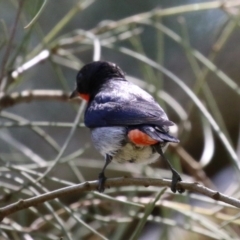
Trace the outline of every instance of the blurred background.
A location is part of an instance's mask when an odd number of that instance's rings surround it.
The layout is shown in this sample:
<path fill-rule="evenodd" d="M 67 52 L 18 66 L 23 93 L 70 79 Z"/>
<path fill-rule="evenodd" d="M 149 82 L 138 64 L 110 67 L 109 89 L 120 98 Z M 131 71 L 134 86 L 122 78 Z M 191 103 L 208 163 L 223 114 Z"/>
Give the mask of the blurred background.
<path fill-rule="evenodd" d="M 180 140 L 180 145 L 170 145 L 165 154 L 186 181 L 199 182 L 207 187 L 221 191 L 228 195 L 239 198 L 240 165 L 238 160 L 240 153 L 239 109 L 240 81 L 239 63 L 240 55 L 240 17 L 239 12 L 240 0 L 220 1 L 168 0 L 129 1 L 93 0 L 43 1 L 11 0 L 0 2 L 0 182 L 0 191 L 1 207 L 25 198 L 32 197 L 62 187 L 68 186 L 89 180 L 96 180 L 103 165 L 103 157 L 92 147 L 89 130 L 83 124 L 84 103 L 80 100 L 69 101 L 68 96 L 75 87 L 75 78 L 78 70 L 85 64 L 94 60 L 104 60 L 114 62 L 120 66 L 126 74 L 128 80 L 137 84 L 152 94 L 176 124 L 171 130 Z M 129 239 L 151 240 L 160 239 L 202 239 L 240 239 L 240 223 L 238 211 L 234 208 L 214 201 L 204 196 L 189 192 L 182 195 L 174 194 L 168 189 L 163 193 L 161 188 L 128 186 L 123 188 L 110 188 L 103 195 L 96 192 L 66 196 L 11 215 L 5 218 L 0 225 L 0 239 L 54 239 L 81 239 L 85 240 L 108 239 L 114 240 Z M 171 178 L 171 173 L 162 160 L 148 166 L 110 164 L 106 172 L 107 177 L 133 176 L 138 177 Z"/>

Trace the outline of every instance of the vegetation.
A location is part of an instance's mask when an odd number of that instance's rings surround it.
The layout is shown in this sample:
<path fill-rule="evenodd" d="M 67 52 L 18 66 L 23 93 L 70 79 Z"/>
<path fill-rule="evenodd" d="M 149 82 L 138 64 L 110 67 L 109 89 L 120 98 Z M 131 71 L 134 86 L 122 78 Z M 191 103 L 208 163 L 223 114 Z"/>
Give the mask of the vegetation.
<path fill-rule="evenodd" d="M 23 239 L 69 239 L 109 239 L 113 240 L 130 239 L 186 239 L 239 239 L 239 211 L 235 206 L 239 206 L 239 159 L 240 149 L 239 126 L 239 53 L 239 0 L 220 1 L 127 1 L 87 0 L 57 1 L 37 0 L 33 1 L 21 0 L 0 1 L 0 121 L 0 194 L 1 204 L 0 215 L 3 219 L 0 225 L 0 239 L 12 240 Z M 122 179 L 110 179 L 109 184 L 110 188 L 103 194 L 93 191 L 98 174 L 103 165 L 103 157 L 93 149 L 88 129 L 84 128 L 83 119 L 85 103 L 78 100 L 69 102 L 68 95 L 74 88 L 76 72 L 86 63 L 100 59 L 115 62 L 127 73 L 127 78 L 151 93 L 167 112 L 176 125 L 172 130 L 182 142 L 178 145 L 170 145 L 166 153 L 176 169 L 181 172 L 186 188 L 191 190 L 181 195 L 172 193 L 168 187 L 171 181 L 160 181 L 155 184 L 141 178 L 170 178 L 171 174 L 160 161 L 150 166 L 110 164 L 105 174 L 110 178 L 126 177 Z M 21 199 L 38 199 L 26 207 Z M 72 190 L 61 189 L 90 181 Z M 57 188 L 61 191 L 59 195 L 52 195 Z M 9 215 L 12 202 L 16 208 Z M 131 177 L 140 178 L 139 182 L 134 182 Z"/>

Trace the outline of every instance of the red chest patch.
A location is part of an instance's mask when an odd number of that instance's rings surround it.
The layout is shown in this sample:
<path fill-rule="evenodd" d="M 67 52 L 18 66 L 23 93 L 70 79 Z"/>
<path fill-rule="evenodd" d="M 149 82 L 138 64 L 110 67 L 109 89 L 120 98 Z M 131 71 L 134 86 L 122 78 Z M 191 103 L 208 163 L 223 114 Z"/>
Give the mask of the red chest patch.
<path fill-rule="evenodd" d="M 152 138 L 146 134 L 137 129 L 135 129 L 128 132 L 128 137 L 130 140 L 132 142 L 137 145 L 141 145 L 145 146 L 152 145 L 158 143 L 158 141 Z"/>
<path fill-rule="evenodd" d="M 79 95 L 80 97 L 88 102 L 90 98 L 90 95 L 88 94 L 83 94 L 79 93 Z"/>

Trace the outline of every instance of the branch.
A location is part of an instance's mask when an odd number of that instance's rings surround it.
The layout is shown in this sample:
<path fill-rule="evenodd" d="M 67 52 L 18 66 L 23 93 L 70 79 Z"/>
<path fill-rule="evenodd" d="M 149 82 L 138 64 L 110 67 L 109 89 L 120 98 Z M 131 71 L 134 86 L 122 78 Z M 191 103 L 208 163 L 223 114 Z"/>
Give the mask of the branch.
<path fill-rule="evenodd" d="M 69 99 L 69 97 L 70 93 L 65 92 L 61 90 L 27 90 L 20 92 L 16 92 L 9 94 L 0 93 L 0 108 L 6 108 L 14 105 L 19 103 L 28 102 L 35 100 L 49 100 L 68 101 Z"/>
<path fill-rule="evenodd" d="M 240 1 L 238 0 L 230 0 L 225 2 L 221 1 L 214 1 L 198 3 L 189 4 L 162 9 L 161 8 L 153 10 L 154 11 L 140 13 L 132 16 L 121 19 L 118 21 L 113 21 L 110 23 L 106 25 L 101 25 L 101 24 L 95 28 L 91 30 L 94 34 L 98 34 L 105 31 L 114 29 L 118 27 L 123 26 L 128 24 L 137 23 L 146 19 L 148 19 L 152 18 L 156 16 L 160 17 L 171 16 L 175 15 L 189 12 L 206 10 L 215 9 L 222 9 L 226 10 L 230 8 L 237 7 L 240 5 Z"/>
<path fill-rule="evenodd" d="M 14 203 L 0 209 L 0 222 L 7 216 L 18 211 L 29 208 L 29 207 L 38 205 L 50 200 L 71 194 L 76 194 L 82 193 L 88 191 L 93 191 L 97 190 L 98 181 L 89 181 L 91 182 L 86 182 L 72 186 L 66 187 L 59 189 L 37 196 L 23 200 L 19 200 L 18 202 Z M 171 187 L 171 181 L 163 179 L 141 178 L 129 178 L 123 177 L 125 178 L 115 178 L 107 179 L 105 184 L 108 188 L 112 187 L 135 186 L 143 186 L 147 187 L 151 186 L 160 187 Z M 240 209 L 240 200 L 226 195 L 203 186 L 197 183 L 192 183 L 183 181 L 179 183 L 184 189 L 191 191 L 197 192 L 209 197 L 215 200 L 227 203 Z"/>

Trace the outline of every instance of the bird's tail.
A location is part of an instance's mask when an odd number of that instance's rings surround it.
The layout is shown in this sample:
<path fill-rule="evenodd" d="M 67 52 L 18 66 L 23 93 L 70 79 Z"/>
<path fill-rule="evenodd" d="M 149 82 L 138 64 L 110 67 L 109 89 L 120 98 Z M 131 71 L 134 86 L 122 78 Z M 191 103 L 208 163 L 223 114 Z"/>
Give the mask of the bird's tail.
<path fill-rule="evenodd" d="M 145 125 L 143 126 L 141 126 L 139 130 L 140 130 L 151 137 L 152 138 L 160 142 L 168 142 L 179 143 L 179 140 L 176 138 L 172 136 L 167 132 L 162 130 L 157 127 Z"/>

